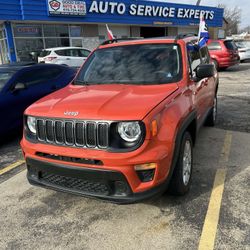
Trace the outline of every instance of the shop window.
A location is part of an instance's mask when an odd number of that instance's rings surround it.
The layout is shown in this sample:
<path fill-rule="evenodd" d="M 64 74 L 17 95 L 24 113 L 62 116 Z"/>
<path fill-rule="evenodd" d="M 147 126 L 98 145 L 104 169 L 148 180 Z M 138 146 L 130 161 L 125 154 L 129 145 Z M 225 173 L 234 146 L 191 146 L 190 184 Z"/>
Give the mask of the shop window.
<path fill-rule="evenodd" d="M 47 24 L 43 25 L 44 29 L 44 36 L 47 37 L 69 37 L 69 32 L 68 25 L 56 25 L 50 24 Z"/>
<path fill-rule="evenodd" d="M 35 25 L 19 24 L 15 24 L 13 25 L 14 35 L 16 37 L 42 37 L 42 25 Z"/>
<path fill-rule="evenodd" d="M 73 37 L 82 37 L 83 35 L 83 31 L 82 26 L 70 26 L 70 36 Z"/>
<path fill-rule="evenodd" d="M 47 48 L 62 47 L 68 47 L 70 43 L 69 38 L 45 38 L 45 47 Z"/>
<path fill-rule="evenodd" d="M 6 37 L 4 28 L 2 27 L 4 26 L 0 26 L 0 39 L 4 39 Z"/>
<path fill-rule="evenodd" d="M 39 53 L 43 48 L 43 42 L 42 38 L 32 38 L 28 39 L 22 38 L 16 38 L 15 40 L 17 55 L 20 61 L 28 61 L 32 60 L 32 53 L 36 52 Z"/>

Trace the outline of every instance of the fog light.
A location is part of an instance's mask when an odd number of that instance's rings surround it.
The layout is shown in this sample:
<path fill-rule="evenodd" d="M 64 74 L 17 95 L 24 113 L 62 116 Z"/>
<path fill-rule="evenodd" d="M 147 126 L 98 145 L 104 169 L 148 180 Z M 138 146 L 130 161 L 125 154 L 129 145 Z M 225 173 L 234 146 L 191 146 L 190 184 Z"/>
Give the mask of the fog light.
<path fill-rule="evenodd" d="M 147 182 L 152 181 L 154 177 L 155 171 L 157 164 L 155 163 L 147 163 L 145 164 L 135 165 L 134 167 L 139 178 L 142 182 Z"/>
<path fill-rule="evenodd" d="M 153 180 L 155 172 L 155 169 L 150 169 L 148 170 L 144 170 L 136 171 L 136 172 L 138 176 L 142 183 L 143 182 L 149 182 Z"/>

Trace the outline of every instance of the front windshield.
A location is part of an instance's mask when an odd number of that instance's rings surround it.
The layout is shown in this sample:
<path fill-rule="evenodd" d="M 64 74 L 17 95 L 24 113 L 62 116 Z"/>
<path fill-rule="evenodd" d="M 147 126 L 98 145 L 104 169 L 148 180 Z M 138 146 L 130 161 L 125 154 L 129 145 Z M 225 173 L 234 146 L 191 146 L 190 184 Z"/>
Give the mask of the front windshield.
<path fill-rule="evenodd" d="M 140 85 L 138 84 L 146 85 L 170 83 L 180 80 L 182 73 L 182 68 L 180 48 L 177 44 L 145 44 L 143 45 L 131 45 L 100 49 L 97 50 L 93 53 L 80 71 L 74 83 L 78 85 L 85 84 L 129 84 Z"/>
<path fill-rule="evenodd" d="M 5 85 L 12 76 L 14 73 L 13 71 L 0 71 L 0 91 L 2 90 Z"/>

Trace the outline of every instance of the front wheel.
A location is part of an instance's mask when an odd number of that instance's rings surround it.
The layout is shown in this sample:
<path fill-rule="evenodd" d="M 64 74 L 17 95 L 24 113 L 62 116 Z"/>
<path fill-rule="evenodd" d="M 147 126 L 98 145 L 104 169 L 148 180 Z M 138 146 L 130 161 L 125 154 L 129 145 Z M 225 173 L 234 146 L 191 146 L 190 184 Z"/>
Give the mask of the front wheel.
<path fill-rule="evenodd" d="M 189 191 L 190 187 L 192 173 L 193 163 L 193 144 L 191 136 L 189 132 L 185 132 L 182 138 L 180 150 L 176 166 L 175 167 L 173 175 L 171 180 L 169 189 L 170 193 L 177 195 L 183 195 L 187 193 Z"/>

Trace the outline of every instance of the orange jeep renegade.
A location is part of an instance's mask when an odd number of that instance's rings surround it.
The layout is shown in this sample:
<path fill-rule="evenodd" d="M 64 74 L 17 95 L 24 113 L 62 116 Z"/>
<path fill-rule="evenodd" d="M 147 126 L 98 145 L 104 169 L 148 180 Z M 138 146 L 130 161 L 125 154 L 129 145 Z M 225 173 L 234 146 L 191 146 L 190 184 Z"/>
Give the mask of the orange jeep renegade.
<path fill-rule="evenodd" d="M 218 77 L 215 68 L 211 63 L 207 47 L 200 48 L 196 47 L 197 37 L 183 36 L 147 39 L 114 40 L 105 42 L 92 52 L 76 76 L 72 83 L 60 90 L 43 98 L 32 105 L 25 111 L 24 124 L 24 134 L 21 144 L 27 165 L 29 182 L 35 185 L 76 194 L 104 199 L 119 203 L 129 203 L 148 198 L 164 191 L 169 187 L 170 191 L 178 195 L 183 195 L 189 190 L 191 180 L 193 160 L 193 148 L 198 130 L 204 122 L 211 126 L 215 123 L 217 111 L 217 103 Z"/>

